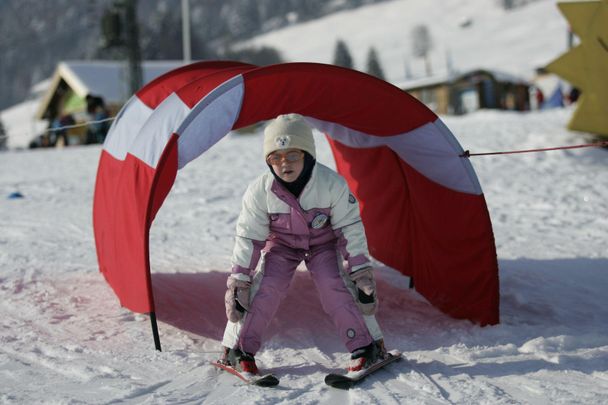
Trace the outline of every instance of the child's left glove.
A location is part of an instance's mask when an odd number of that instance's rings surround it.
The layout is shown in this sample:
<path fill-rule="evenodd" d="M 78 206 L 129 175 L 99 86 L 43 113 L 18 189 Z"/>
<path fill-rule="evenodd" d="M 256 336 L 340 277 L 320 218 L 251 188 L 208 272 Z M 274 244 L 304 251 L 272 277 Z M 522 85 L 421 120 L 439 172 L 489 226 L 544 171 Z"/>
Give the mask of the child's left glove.
<path fill-rule="evenodd" d="M 249 308 L 250 290 L 251 285 L 250 276 L 243 274 L 232 274 L 228 277 L 227 284 L 227 290 L 225 296 L 226 316 L 232 322 L 237 322 L 243 318 L 244 314 Z"/>
<path fill-rule="evenodd" d="M 373 267 L 366 267 L 364 268 L 350 273 L 350 277 L 357 288 L 357 303 L 363 315 L 371 315 L 375 314 L 377 306 L 377 302 L 376 285 L 373 273 Z"/>

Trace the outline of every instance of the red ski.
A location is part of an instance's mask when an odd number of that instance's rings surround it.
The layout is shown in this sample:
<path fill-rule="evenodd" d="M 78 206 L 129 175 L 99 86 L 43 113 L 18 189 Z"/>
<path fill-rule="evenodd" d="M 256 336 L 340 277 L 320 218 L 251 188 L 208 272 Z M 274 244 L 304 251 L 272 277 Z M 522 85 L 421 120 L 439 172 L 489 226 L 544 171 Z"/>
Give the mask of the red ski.
<path fill-rule="evenodd" d="M 275 375 L 271 374 L 266 374 L 261 376 L 253 374 L 246 372 L 240 372 L 234 368 L 228 365 L 213 361 L 212 364 L 217 367 L 221 369 L 230 373 L 239 378 L 247 384 L 265 387 L 273 387 L 279 384 L 279 379 Z"/>
<path fill-rule="evenodd" d="M 325 377 L 325 383 L 330 386 L 340 389 L 349 389 L 364 380 L 365 378 L 389 364 L 401 359 L 401 352 L 394 350 L 387 353 L 387 357 L 386 358 L 375 363 L 368 368 L 357 372 L 350 372 L 346 374 L 339 374 L 335 373 L 329 374 Z"/>

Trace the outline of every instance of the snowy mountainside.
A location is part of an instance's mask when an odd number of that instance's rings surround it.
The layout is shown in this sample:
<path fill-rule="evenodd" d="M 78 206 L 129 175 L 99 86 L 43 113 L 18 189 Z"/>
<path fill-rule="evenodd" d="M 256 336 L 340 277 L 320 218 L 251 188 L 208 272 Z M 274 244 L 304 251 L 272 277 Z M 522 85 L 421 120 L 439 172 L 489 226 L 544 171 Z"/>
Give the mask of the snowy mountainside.
<path fill-rule="evenodd" d="M 560 13 L 555 0 L 540 0 L 515 9 L 504 10 L 498 1 L 478 0 L 428 0 L 424 1 L 394 0 L 357 9 L 342 11 L 319 19 L 288 27 L 255 37 L 245 44 L 250 45 L 266 45 L 278 48 L 287 60 L 297 62 L 302 61 L 332 63 L 334 49 L 338 38 L 346 42 L 353 57 L 356 70 L 365 70 L 367 53 L 372 45 L 377 49 L 380 61 L 388 81 L 395 83 L 405 80 L 407 71 L 413 79 L 426 76 L 423 60 L 412 55 L 412 29 L 417 25 L 426 25 L 430 31 L 433 44 L 430 54 L 433 75 L 444 75 L 450 65 L 453 70 L 463 72 L 471 69 L 484 68 L 507 72 L 529 79 L 533 77 L 536 68 L 544 66 L 567 49 L 567 22 Z"/>

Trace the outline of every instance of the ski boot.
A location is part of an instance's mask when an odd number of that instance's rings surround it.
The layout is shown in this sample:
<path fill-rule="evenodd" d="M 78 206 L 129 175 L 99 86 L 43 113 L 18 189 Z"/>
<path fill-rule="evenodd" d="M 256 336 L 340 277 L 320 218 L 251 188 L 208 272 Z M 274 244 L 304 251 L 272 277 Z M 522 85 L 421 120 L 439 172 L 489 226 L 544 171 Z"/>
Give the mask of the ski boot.
<path fill-rule="evenodd" d="M 224 346 L 224 352 L 222 356 L 218 361 L 218 363 L 231 367 L 241 372 L 245 372 L 257 375 L 259 372 L 255 362 L 255 359 L 253 355 L 242 351 L 238 349 L 232 349 Z"/>
<path fill-rule="evenodd" d="M 355 350 L 351 354 L 351 361 L 347 371 L 349 372 L 357 372 L 368 368 L 375 363 L 386 358 L 387 352 L 385 348 L 383 339 L 381 339 L 371 343 L 368 345 Z"/>

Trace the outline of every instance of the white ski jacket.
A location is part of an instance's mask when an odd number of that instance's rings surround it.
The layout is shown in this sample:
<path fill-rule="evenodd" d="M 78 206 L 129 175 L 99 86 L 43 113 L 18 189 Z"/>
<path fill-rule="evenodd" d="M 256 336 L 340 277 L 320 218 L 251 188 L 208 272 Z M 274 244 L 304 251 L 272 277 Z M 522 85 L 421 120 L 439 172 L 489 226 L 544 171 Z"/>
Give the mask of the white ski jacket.
<path fill-rule="evenodd" d="M 262 248 L 268 249 L 277 244 L 313 253 L 319 248 L 332 243 L 345 261 L 345 271 L 349 273 L 370 265 L 366 236 L 360 216 L 359 204 L 350 191 L 344 178 L 324 165 L 316 162 L 309 181 L 297 198 L 277 182 L 270 171 L 266 172 L 249 185 L 243 198 L 242 207 L 237 223 L 235 244 L 232 259 L 233 273 L 252 274 L 258 263 Z"/>

